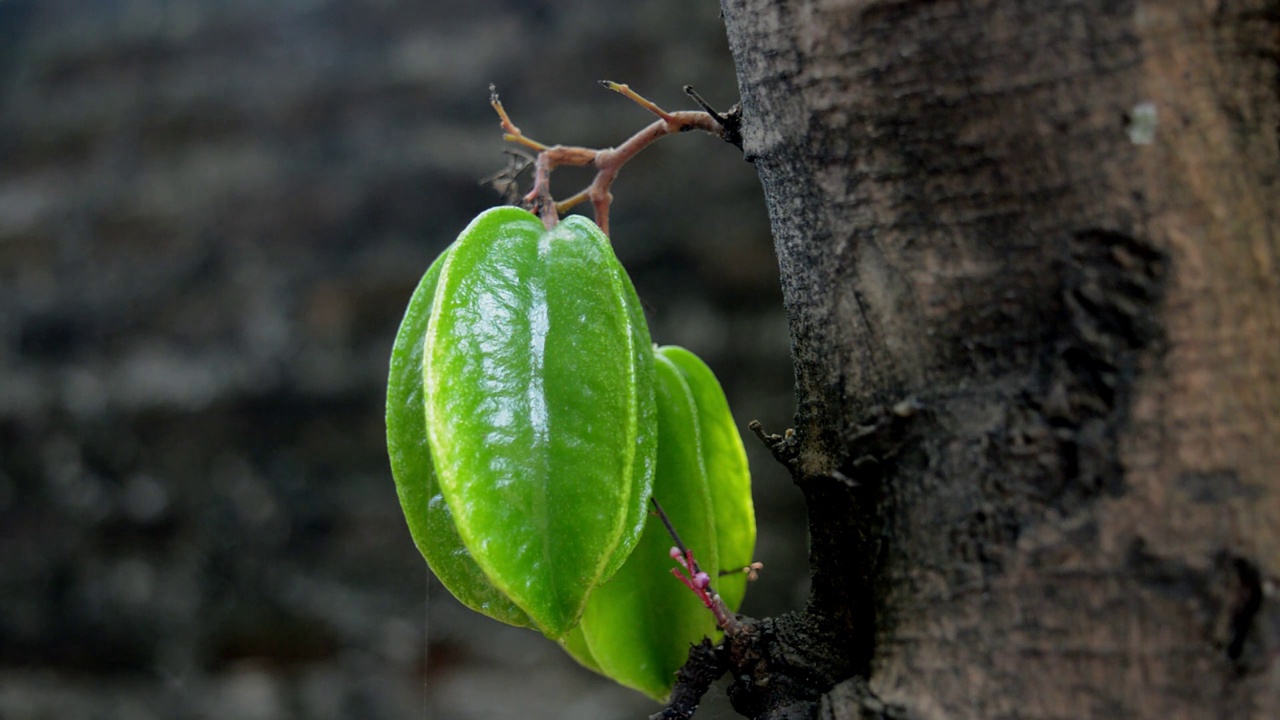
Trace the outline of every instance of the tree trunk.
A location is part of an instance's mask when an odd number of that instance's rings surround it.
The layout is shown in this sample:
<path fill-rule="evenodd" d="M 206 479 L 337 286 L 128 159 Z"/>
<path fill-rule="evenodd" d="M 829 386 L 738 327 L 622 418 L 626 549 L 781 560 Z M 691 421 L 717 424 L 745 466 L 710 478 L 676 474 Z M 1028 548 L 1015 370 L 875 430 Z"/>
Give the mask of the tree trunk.
<path fill-rule="evenodd" d="M 738 653 L 732 697 L 739 711 L 754 717 L 1280 718 L 1280 193 L 1280 9 L 1273 0 L 1198 2 L 831 0 L 722 0 L 742 95 L 744 152 L 759 170 L 769 207 L 791 325 L 798 405 L 795 434 L 771 439 L 810 504 L 812 595 L 806 612 L 759 624 L 756 644 Z"/>

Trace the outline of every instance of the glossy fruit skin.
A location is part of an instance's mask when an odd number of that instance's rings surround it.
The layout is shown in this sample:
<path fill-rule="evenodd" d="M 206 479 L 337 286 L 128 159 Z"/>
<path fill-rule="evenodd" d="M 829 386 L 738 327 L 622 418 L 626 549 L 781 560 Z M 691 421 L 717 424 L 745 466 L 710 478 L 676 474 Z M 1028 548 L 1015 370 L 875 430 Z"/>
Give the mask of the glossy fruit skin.
<path fill-rule="evenodd" d="M 657 354 L 674 364 L 689 387 L 696 407 L 702 446 L 702 459 L 708 473 L 708 485 L 715 517 L 716 537 L 720 568 L 727 571 L 746 567 L 754 560 L 756 527 L 749 466 L 742 438 L 722 388 L 710 367 L 692 352 L 680 346 L 664 346 L 656 349 Z M 747 573 L 736 573 L 714 580 L 716 589 L 730 610 L 737 612 L 746 594 Z"/>
<path fill-rule="evenodd" d="M 656 395 L 658 410 L 658 466 L 653 490 L 668 517 L 732 611 L 740 607 L 746 575 L 718 578 L 719 569 L 749 565 L 756 535 L 745 454 L 721 387 L 705 364 L 686 349 L 670 346 L 655 349 Z M 677 671 L 687 659 L 689 646 L 705 637 L 719 638 L 713 615 L 691 591 L 670 575 L 672 540 L 658 518 L 651 518 L 633 555 L 616 575 L 592 595 L 580 625 L 563 641 L 564 648 L 582 664 L 661 701 L 670 693 Z"/>
<path fill-rule="evenodd" d="M 394 342 L 389 370 L 386 413 L 388 453 L 399 499 L 416 546 L 443 585 L 466 606 L 505 623 L 521 626 L 533 626 L 528 616 L 491 584 L 467 550 L 456 530 L 452 514 L 440 491 L 426 436 L 422 366 L 425 335 L 441 267 L 450 249 L 446 249 L 425 273 L 410 301 Z"/>
<path fill-rule="evenodd" d="M 735 569 L 751 562 L 756 532 L 745 453 L 722 389 L 707 365 L 683 347 L 653 347 L 635 291 L 598 228 L 584 218 L 570 217 L 550 232 L 530 213 L 508 206 L 483 212 L 428 269 L 410 302 L 393 347 L 387 397 L 388 449 L 402 507 L 416 544 L 444 585 L 467 606 L 501 621 L 540 630 L 588 667 L 660 700 L 667 695 L 692 642 L 719 635 L 712 613 L 671 574 L 670 536 L 647 508 L 652 490 L 730 609 L 736 611 L 745 589 L 745 575 L 718 577 L 719 568 Z"/>
<path fill-rule="evenodd" d="M 634 291 L 603 233 L 587 219 L 572 215 L 548 232 L 534 215 L 516 208 L 496 208 L 479 216 L 451 248 L 441 268 L 424 340 L 423 380 L 426 433 L 441 492 L 451 510 L 458 535 L 489 581 L 527 615 L 549 637 L 560 638 L 577 624 L 591 592 L 626 560 L 643 529 L 645 503 L 652 485 L 656 437 L 652 361 L 647 330 Z"/>

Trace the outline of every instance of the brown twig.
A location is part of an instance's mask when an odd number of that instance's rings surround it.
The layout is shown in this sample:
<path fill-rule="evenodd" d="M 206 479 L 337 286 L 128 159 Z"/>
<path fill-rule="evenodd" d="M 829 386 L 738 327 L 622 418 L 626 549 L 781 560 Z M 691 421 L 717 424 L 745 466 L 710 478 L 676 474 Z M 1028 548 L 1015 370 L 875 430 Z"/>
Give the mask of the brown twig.
<path fill-rule="evenodd" d="M 608 213 L 612 199 L 611 186 L 623 165 L 650 144 L 667 135 L 697 129 L 727 140 L 730 136 L 722 122 L 724 117 L 713 111 L 700 98 L 696 98 L 706 110 L 668 112 L 631 90 L 627 85 L 608 81 L 600 81 L 601 85 L 625 96 L 656 115 L 658 119 L 635 134 L 618 147 L 601 149 L 559 145 L 549 146 L 528 138 L 510 119 L 499 99 L 494 86 L 490 86 L 490 102 L 500 119 L 506 141 L 517 143 L 537 152 L 533 189 L 521 199 L 523 205 L 540 216 L 549 230 L 558 223 L 560 214 L 585 201 L 592 203 L 596 223 L 607 235 L 609 231 Z M 550 190 L 550 174 L 556 167 L 594 165 L 598 172 L 590 185 L 567 199 L 559 202 L 555 201 Z"/>

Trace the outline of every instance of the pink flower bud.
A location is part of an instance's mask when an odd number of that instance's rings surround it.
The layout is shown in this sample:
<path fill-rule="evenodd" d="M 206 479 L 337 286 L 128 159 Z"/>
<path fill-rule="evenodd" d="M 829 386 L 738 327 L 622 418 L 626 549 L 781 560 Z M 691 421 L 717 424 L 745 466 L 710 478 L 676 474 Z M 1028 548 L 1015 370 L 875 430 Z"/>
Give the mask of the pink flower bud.
<path fill-rule="evenodd" d="M 678 547 L 673 546 L 669 552 L 669 556 L 677 562 L 684 568 L 688 569 L 688 564 L 683 554 Z"/>

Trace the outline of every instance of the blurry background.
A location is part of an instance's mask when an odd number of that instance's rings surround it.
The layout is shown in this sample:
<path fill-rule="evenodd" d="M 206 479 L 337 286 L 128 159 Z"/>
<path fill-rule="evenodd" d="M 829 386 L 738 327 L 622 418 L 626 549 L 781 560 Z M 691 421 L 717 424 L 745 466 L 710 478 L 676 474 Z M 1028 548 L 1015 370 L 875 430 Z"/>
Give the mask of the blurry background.
<path fill-rule="evenodd" d="M 486 86 L 496 83 L 515 122 L 535 140 L 593 146 L 616 145 L 653 118 L 625 99 L 596 86 L 601 77 L 625 82 L 670 110 L 693 107 L 679 90 L 687 82 L 723 108 L 737 101 L 736 83 L 714 0 L 392 2 L 385 0 L 0 0 L 0 718 L 363 718 L 640 718 L 657 709 L 649 700 L 580 669 L 547 640 L 465 611 L 429 576 L 400 515 L 385 456 L 382 400 L 389 349 L 405 303 L 432 258 L 497 195 L 477 183 L 507 161 Z M 687 345 L 717 370 L 741 423 L 757 417 L 773 432 L 788 426 L 793 408 L 787 333 L 764 210 L 755 174 L 736 149 L 708 135 L 667 137 L 627 166 L 614 187 L 614 244 L 645 302 L 655 341 Z M 807 570 L 799 496 L 754 438 L 748 438 L 761 523 L 759 557 L 768 565 L 743 610 L 757 616 L 800 607 Z M 564 169 L 554 175 L 557 194 L 567 197 L 590 176 Z"/>

